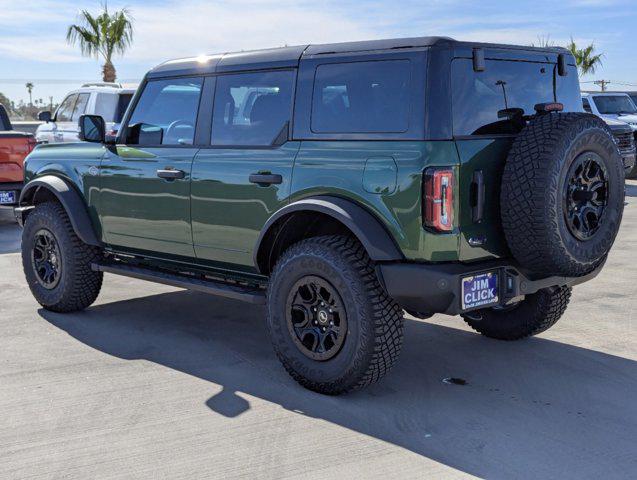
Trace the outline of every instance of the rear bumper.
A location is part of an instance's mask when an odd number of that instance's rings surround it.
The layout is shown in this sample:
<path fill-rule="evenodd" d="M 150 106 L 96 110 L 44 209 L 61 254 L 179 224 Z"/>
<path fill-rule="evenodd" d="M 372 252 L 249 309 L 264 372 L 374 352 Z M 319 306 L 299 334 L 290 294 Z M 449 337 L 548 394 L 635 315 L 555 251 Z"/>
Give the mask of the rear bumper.
<path fill-rule="evenodd" d="M 467 265 L 456 263 L 439 264 L 391 263 L 377 265 L 377 273 L 388 294 L 402 307 L 407 310 L 424 314 L 442 313 L 449 315 L 456 315 L 481 308 L 481 307 L 462 309 L 461 291 L 463 278 L 493 271 L 498 274 L 499 296 L 498 305 L 502 306 L 519 300 L 525 295 L 532 294 L 544 288 L 563 286 L 571 286 L 585 282 L 597 276 L 603 267 L 603 263 L 592 272 L 584 276 L 576 277 L 553 276 L 544 278 L 531 278 L 510 262 L 498 260 Z"/>
<path fill-rule="evenodd" d="M 20 194 L 23 187 L 23 183 L 19 182 L 0 182 L 0 198 L 2 198 L 4 193 L 10 192 L 14 192 L 15 202 L 11 203 L 0 203 L 0 207 L 13 207 L 18 205 L 19 201 Z"/>

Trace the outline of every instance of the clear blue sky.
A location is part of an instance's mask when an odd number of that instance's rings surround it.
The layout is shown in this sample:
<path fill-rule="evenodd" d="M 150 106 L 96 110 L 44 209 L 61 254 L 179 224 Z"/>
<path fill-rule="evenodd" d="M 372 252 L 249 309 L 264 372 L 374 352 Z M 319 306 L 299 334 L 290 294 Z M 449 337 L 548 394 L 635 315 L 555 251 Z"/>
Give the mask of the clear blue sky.
<path fill-rule="evenodd" d="M 453 0 L 400 0 L 384 1 L 342 0 L 338 1 L 302 0 L 155 0 L 109 1 L 111 10 L 127 5 L 135 19 L 135 45 L 125 57 L 114 60 L 121 81 L 138 81 L 149 68 L 169 58 L 227 51 L 297 44 L 380 38 L 432 35 L 447 35 L 458 39 L 520 44 L 536 43 L 539 36 L 548 37 L 557 44 L 566 44 L 571 36 L 580 44 L 592 42 L 605 54 L 603 66 L 593 78 L 637 84 L 637 62 L 635 58 L 635 32 L 637 28 L 637 0 L 489 0 L 475 1 Z M 66 91 L 85 81 L 100 80 L 100 63 L 96 59 L 81 57 L 78 49 L 67 45 L 65 39 L 66 26 L 75 21 L 80 7 L 96 12 L 101 4 L 96 1 L 36 0 L 0 0 L 0 91 L 15 101 L 28 99 L 24 83 L 29 80 L 35 84 L 34 98 L 62 97 Z"/>

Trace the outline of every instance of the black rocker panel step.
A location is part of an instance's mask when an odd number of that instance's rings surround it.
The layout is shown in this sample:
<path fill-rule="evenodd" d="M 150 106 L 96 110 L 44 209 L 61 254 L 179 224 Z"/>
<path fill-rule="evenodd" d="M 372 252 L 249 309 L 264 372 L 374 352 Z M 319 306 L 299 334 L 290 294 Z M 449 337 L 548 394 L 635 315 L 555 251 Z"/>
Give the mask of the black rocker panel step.
<path fill-rule="evenodd" d="M 224 283 L 225 282 L 206 279 L 199 277 L 194 277 L 129 265 L 117 262 L 109 263 L 92 263 L 91 268 L 95 271 L 100 271 L 139 279 L 172 286 L 206 293 L 255 304 L 265 304 L 265 292 L 257 288 Z"/>

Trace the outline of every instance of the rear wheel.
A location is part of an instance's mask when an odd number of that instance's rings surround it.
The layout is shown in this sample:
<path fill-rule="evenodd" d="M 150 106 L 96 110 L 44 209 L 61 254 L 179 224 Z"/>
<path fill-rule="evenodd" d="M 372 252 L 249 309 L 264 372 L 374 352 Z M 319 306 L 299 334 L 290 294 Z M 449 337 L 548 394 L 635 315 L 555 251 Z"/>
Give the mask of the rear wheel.
<path fill-rule="evenodd" d="M 90 264 L 100 258 L 100 249 L 83 243 L 76 235 L 64 208 L 58 202 L 47 202 L 39 205 L 30 213 L 26 219 L 22 236 L 22 259 L 23 267 L 28 284 L 36 300 L 46 309 L 57 312 L 70 312 L 84 309 L 93 303 L 97 297 L 101 288 L 103 276 L 102 272 L 93 272 Z"/>
<path fill-rule="evenodd" d="M 526 296 L 524 300 L 513 306 L 484 309 L 463 314 L 464 321 L 476 331 L 488 337 L 503 340 L 516 340 L 542 333 L 554 325 L 561 317 L 565 311 L 569 302 L 572 289 L 568 287 L 560 287 L 556 288 L 544 289 L 534 294 Z"/>
<path fill-rule="evenodd" d="M 392 366 L 400 353 L 403 331 L 403 316 L 401 308 L 389 297 L 379 283 L 371 261 L 360 243 L 349 237 L 335 235 L 311 238 L 300 242 L 289 248 L 278 261 L 272 274 L 268 291 L 268 327 L 275 351 L 289 374 L 304 387 L 321 393 L 334 395 L 358 389 L 378 381 Z"/>

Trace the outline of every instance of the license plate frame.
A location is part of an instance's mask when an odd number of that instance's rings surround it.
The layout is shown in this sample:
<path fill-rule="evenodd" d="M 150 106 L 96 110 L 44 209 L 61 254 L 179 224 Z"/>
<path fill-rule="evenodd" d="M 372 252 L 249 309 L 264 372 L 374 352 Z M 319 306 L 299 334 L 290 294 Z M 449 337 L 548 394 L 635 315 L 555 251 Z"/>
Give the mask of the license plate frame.
<path fill-rule="evenodd" d="M 8 190 L 10 191 L 0 191 L 0 205 L 12 205 L 16 203 L 16 197 L 17 199 L 16 191 L 12 190 Z"/>
<path fill-rule="evenodd" d="M 491 306 L 498 305 L 500 301 L 499 290 L 500 290 L 499 279 L 499 275 L 497 271 L 490 271 L 486 272 L 482 272 L 461 278 L 461 304 L 462 310 L 467 310 L 479 308 L 485 308 Z"/>

